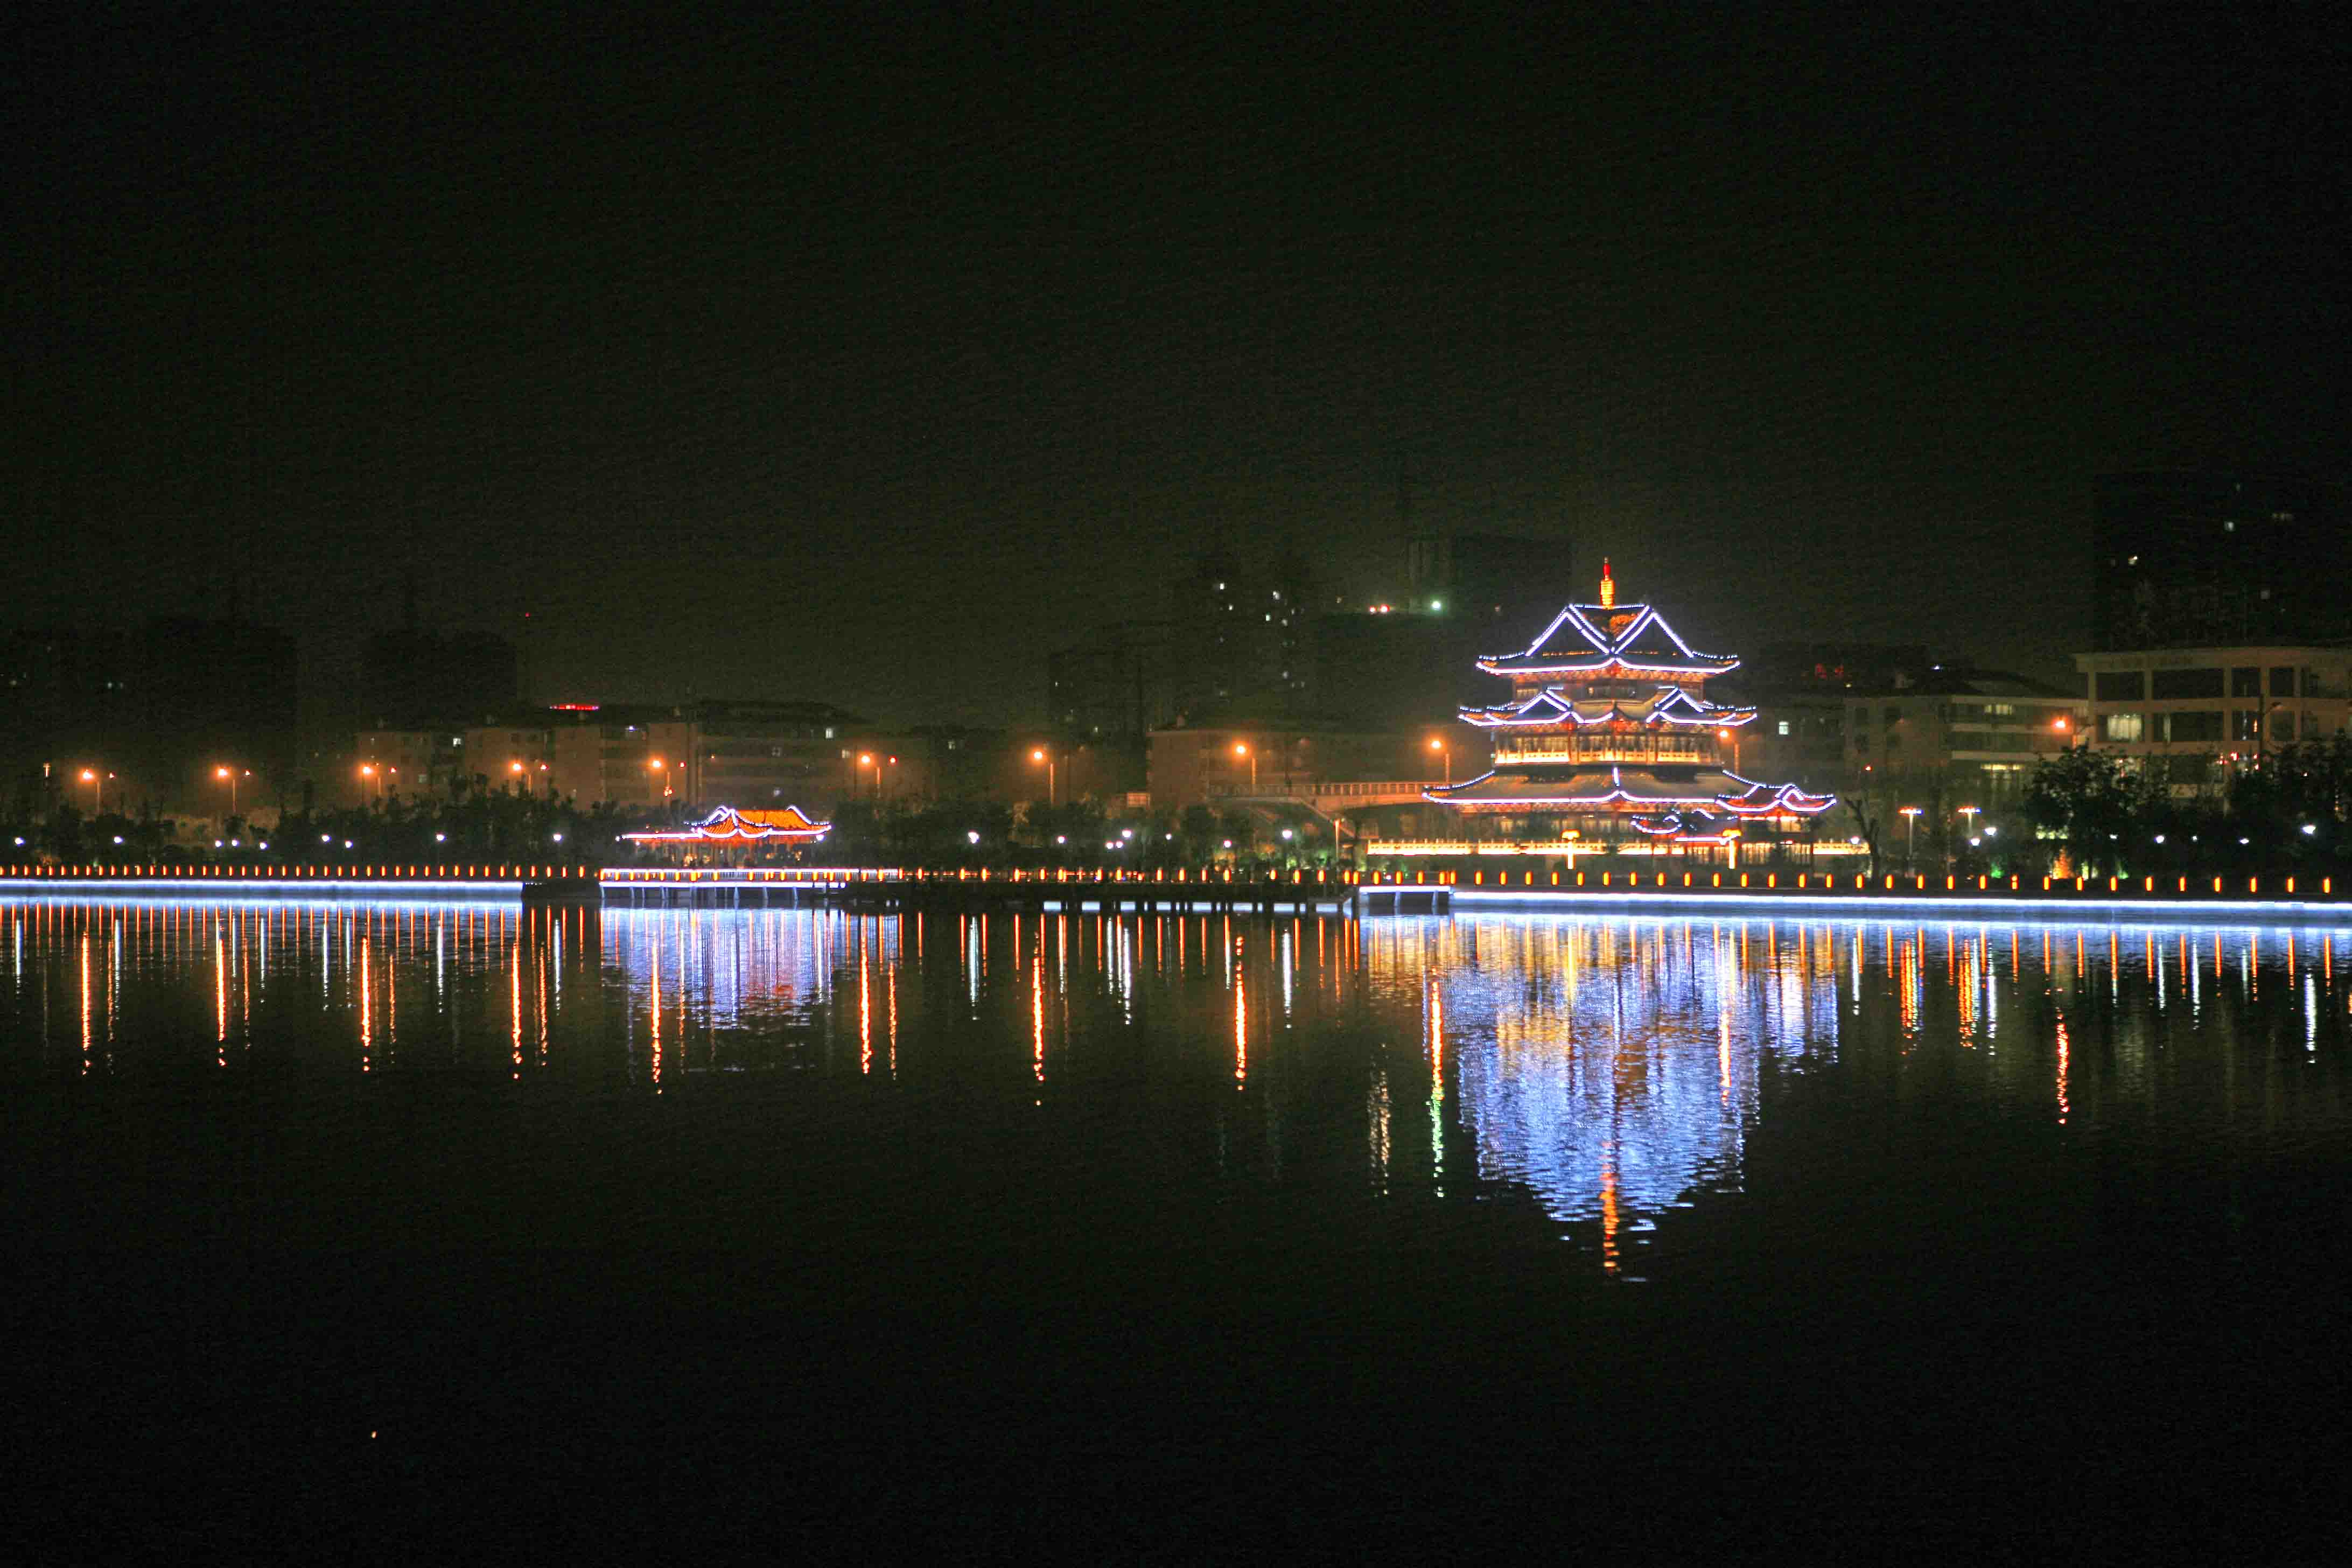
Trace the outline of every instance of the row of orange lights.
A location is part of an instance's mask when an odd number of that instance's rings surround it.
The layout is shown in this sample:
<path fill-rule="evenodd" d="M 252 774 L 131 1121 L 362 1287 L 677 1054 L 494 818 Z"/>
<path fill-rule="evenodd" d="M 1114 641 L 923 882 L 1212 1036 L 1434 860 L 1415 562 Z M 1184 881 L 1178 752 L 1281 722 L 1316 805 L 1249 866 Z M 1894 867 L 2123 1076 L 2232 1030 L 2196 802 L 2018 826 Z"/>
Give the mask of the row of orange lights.
<path fill-rule="evenodd" d="M 575 866 L 506 864 L 457 865 L 415 868 L 394 865 L 346 866 L 156 866 L 92 864 L 76 867 L 37 865 L 0 868 L 0 874 L 12 878 L 57 879 L 121 879 L 281 880 L 398 879 L 403 880 L 503 880 L 582 878 L 590 875 L 589 868 Z"/>
<path fill-rule="evenodd" d="M 18 879 L 331 880 L 353 879 L 416 880 L 545 879 L 585 877 L 585 867 L 520 864 L 443 866 L 124 866 L 96 864 L 76 867 L 37 865 L 7 867 L 1 874 Z M 932 871 L 924 869 L 755 868 L 693 870 L 610 868 L 599 874 L 604 881 L 691 882 L 831 880 L 992 880 L 991 868 Z M 1075 873 L 1066 868 L 1012 870 L 1000 880 L 1091 884 L 1234 882 L 1232 868 L 1180 868 L 1171 878 L 1164 869 Z M 2041 878 L 2040 891 L 2156 894 L 2156 879 L 2152 878 Z M 1317 885 L 1404 885 L 1429 879 L 1401 871 L 1331 872 L 1318 868 L 1313 875 Z M 1961 879 L 1948 874 L 1942 879 L 1943 891 L 2021 891 L 2021 877 Z M 1928 891 L 1928 877 L 1885 875 L 1874 890 L 1866 875 L 1854 874 L 1851 891 Z M 1832 873 L 1795 873 L 1791 890 L 1840 891 L 1840 879 Z M 1585 887 L 1591 874 L 1604 889 L 1618 886 L 1619 872 L 1574 872 L 1570 886 Z M 1756 883 L 1749 873 L 1737 873 L 1736 888 L 1778 889 L 1778 873 L 1767 873 Z M 1287 874 L 1239 879 L 1245 881 L 1305 883 L 1307 871 L 1296 868 Z M 1632 891 L 1643 886 L 1643 873 L 1627 872 L 1622 885 Z M 1438 885 L 1458 885 L 1458 871 L 1433 872 Z M 2189 879 L 2182 875 L 2166 895 L 2189 894 Z M 2211 894 L 2230 892 L 2225 878 L 2210 879 Z M 2261 878 L 2247 878 L 2245 894 L 2260 896 Z M 1670 873 L 1655 872 L 1649 886 L 1665 889 Z M 2297 878 L 2283 879 L 2283 894 L 2297 894 Z M 1509 871 L 1497 871 L 1495 886 L 1511 887 Z M 2321 879 L 2320 895 L 2333 897 L 2331 877 Z M 1724 888 L 1723 873 L 1710 873 L 1709 888 Z M 1696 887 L 1695 873 L 1684 872 L 1679 886 Z M 1536 872 L 1527 871 L 1517 885 L 1534 887 Z M 1473 871 L 1474 886 L 1486 886 L 1486 871 Z M 1560 872 L 1549 872 L 1549 886 L 1562 886 Z"/>

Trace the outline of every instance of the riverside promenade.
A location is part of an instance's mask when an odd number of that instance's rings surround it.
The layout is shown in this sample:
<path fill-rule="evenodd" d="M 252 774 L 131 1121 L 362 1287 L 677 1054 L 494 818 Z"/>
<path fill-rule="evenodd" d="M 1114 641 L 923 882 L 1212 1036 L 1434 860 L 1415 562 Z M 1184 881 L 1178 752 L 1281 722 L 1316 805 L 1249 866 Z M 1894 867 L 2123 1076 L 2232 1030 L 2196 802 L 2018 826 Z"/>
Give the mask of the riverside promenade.
<path fill-rule="evenodd" d="M 425 866 L 403 866 L 380 863 L 0 865 L 0 896 L 28 894 L 80 897 L 153 897 L 309 900 L 476 900 L 593 903 L 598 892 L 594 868 L 538 862 L 453 862 Z"/>
<path fill-rule="evenodd" d="M 824 905 L 877 913 L 901 910 L 1323 912 L 1371 916 L 1479 910 L 1588 912 L 1600 908 L 1759 912 L 1770 910 L 1972 919 L 2079 917 L 2129 920 L 2352 922 L 2352 889 L 2337 890 L 2333 876 L 2007 877 L 1805 871 L 1443 869 L 1425 874 L 1302 868 L 1250 874 L 1219 867 L 1117 870 L 1043 868 L 957 868 L 779 867 L 595 868 L 573 865 L 473 862 L 434 865 L 0 865 L 0 894 L 352 900 L 478 899 L 624 907 L 788 908 Z"/>

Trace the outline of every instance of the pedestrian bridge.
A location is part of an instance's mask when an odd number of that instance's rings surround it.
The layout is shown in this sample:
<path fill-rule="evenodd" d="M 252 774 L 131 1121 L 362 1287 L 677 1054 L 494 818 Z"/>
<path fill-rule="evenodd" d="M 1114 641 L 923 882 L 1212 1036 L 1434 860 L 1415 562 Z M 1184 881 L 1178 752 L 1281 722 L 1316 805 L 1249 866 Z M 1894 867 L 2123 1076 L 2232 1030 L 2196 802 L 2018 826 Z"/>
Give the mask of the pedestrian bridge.
<path fill-rule="evenodd" d="M 1213 784 L 1208 792 L 1212 801 L 1244 805 L 1256 804 L 1305 805 L 1328 817 L 1377 806 L 1423 804 L 1424 791 L 1442 785 L 1439 779 L 1398 781 L 1303 781 L 1270 787 L 1263 783 L 1255 789 Z"/>

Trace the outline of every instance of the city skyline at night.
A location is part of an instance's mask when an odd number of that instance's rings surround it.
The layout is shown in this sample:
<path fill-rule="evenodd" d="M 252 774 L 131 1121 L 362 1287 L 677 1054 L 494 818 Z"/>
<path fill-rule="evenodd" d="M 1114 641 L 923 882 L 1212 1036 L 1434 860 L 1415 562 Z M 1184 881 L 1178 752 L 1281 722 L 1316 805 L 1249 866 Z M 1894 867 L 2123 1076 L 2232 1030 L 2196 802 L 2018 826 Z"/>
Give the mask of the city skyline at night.
<path fill-rule="evenodd" d="M 1370 27 L 1338 47 L 1312 25 L 1055 31 L 908 17 L 869 28 L 624 18 L 572 28 L 266 11 L 18 23 L 15 97 L 26 121 L 1 168 L 20 236 L 9 264 L 12 619 L 238 614 L 295 632 L 318 660 L 399 624 L 410 584 L 432 628 L 516 639 L 542 700 L 669 700 L 781 690 L 887 715 L 922 684 L 909 626 L 959 647 L 959 680 L 921 703 L 959 719 L 1038 717 L 1045 657 L 1107 623 L 1164 613 L 1169 584 L 1201 550 L 1304 555 L 1334 599 L 1389 593 L 1410 531 L 1545 537 L 1654 581 L 1696 542 L 1720 568 L 1685 612 L 1742 647 L 1836 626 L 1963 647 L 2000 667 L 2057 673 L 2085 642 L 2094 477 L 2156 467 L 2341 475 L 2344 195 L 2315 148 L 2340 114 L 2341 46 L 2291 21 L 1790 26 L 1771 19 L 1593 16 L 1524 32 L 1494 21 L 1433 36 Z"/>

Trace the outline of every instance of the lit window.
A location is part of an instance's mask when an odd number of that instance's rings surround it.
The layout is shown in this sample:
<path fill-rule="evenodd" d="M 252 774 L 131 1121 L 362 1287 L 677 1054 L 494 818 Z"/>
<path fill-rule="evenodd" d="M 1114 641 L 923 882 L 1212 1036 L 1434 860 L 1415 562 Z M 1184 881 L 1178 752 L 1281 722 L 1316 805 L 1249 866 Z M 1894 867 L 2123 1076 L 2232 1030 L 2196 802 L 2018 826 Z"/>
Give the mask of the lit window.
<path fill-rule="evenodd" d="M 1779 721 L 1777 727 L 1778 733 L 1782 736 L 1788 736 L 1790 732 L 1790 725 L 1789 721 Z"/>

